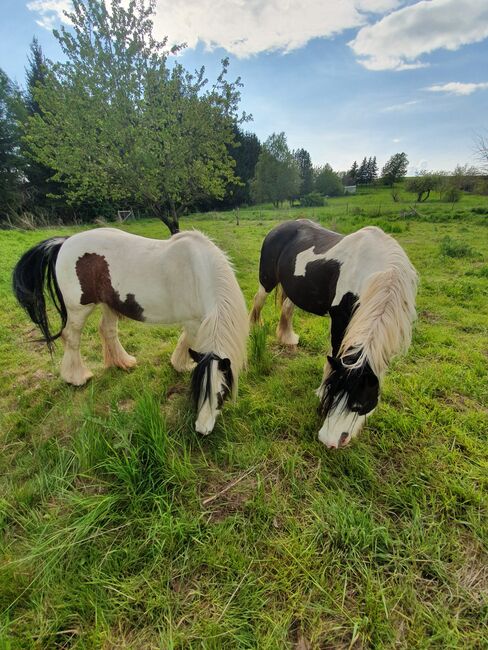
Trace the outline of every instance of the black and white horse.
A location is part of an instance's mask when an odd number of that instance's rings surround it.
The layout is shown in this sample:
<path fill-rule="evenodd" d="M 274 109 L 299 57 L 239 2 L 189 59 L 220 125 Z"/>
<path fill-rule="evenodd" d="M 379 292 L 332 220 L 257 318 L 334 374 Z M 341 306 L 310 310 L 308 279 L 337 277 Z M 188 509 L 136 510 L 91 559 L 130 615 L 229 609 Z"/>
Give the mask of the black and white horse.
<path fill-rule="evenodd" d="M 196 430 L 203 434 L 211 433 L 223 401 L 230 392 L 236 395 L 238 376 L 245 362 L 248 322 L 245 301 L 226 255 L 204 235 L 196 231 L 180 233 L 167 240 L 148 239 L 111 228 L 101 228 L 76 234 L 70 237 L 57 237 L 41 242 L 25 253 L 16 265 L 13 275 L 13 290 L 20 304 L 39 327 L 48 346 L 61 335 L 64 345 L 64 354 L 61 365 L 61 376 L 68 384 L 83 385 L 93 374 L 83 363 L 80 353 L 80 338 L 86 320 L 97 304 L 101 304 L 103 313 L 99 331 L 102 339 L 105 365 L 128 369 L 136 364 L 136 359 L 125 351 L 118 338 L 117 325 L 119 315 L 143 322 L 163 324 L 183 324 L 183 332 L 171 357 L 172 364 L 178 372 L 194 367 L 192 382 L 192 392 L 197 408 Z M 45 298 L 46 292 L 50 295 L 63 321 L 58 334 L 50 333 Z"/>
<path fill-rule="evenodd" d="M 318 438 L 330 449 L 346 445 L 360 430 L 378 403 L 380 382 L 392 357 L 408 348 L 411 340 L 412 324 L 416 316 L 415 307 L 417 275 L 406 254 L 397 242 L 377 227 L 367 227 L 347 236 L 343 236 L 308 220 L 301 219 L 277 225 L 266 237 L 262 245 L 259 272 L 260 287 L 255 297 L 250 323 L 257 323 L 267 295 L 280 284 L 283 291 L 282 311 L 277 331 L 278 340 L 285 345 L 296 346 L 299 340 L 292 327 L 292 318 L 295 305 L 308 312 L 321 316 L 329 314 L 331 318 L 331 353 L 326 360 L 322 381 L 317 393 L 320 399 L 320 410 L 325 419 Z"/>

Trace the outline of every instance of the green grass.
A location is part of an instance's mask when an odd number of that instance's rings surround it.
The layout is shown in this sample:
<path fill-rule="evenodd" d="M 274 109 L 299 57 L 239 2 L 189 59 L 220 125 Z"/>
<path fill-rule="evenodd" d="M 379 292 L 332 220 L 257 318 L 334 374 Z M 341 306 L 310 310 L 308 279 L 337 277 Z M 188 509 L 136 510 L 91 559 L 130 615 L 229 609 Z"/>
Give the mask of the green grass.
<path fill-rule="evenodd" d="M 487 500 L 488 364 L 488 229 L 467 204 L 464 218 L 451 218 L 451 205 L 436 205 L 433 220 L 399 216 L 396 203 L 389 214 L 372 215 L 381 196 L 368 195 L 329 201 L 328 207 L 277 211 L 257 208 L 241 210 L 239 227 L 232 212 L 184 219 L 183 228 L 199 227 L 230 253 L 249 306 L 256 287 L 261 239 L 281 219 L 306 215 L 348 233 L 367 223 L 379 223 L 402 243 L 420 274 L 419 316 L 410 353 L 392 364 L 383 386 L 381 404 L 362 435 L 348 448 L 332 454 L 316 440 L 320 426 L 313 389 L 319 384 L 328 340 L 329 322 L 297 310 L 294 327 L 302 338 L 295 354 L 278 347 L 274 333 L 279 314 L 271 296 L 262 313 L 267 327 L 255 330 L 249 342 L 250 366 L 241 379 L 238 403 L 227 404 L 212 435 L 204 439 L 195 433 L 188 394 L 189 374 L 177 375 L 168 362 L 180 332 L 175 328 L 147 327 L 127 320 L 121 323 L 121 341 L 139 360 L 134 371 L 103 370 L 96 315 L 90 318 L 83 337 L 83 356 L 95 375 L 87 388 L 73 389 L 59 379 L 60 345 L 52 361 L 10 293 L 10 272 L 23 250 L 60 230 L 0 232 L 0 351 L 2 362 L 0 381 L 0 648 L 416 648 L 485 648 L 488 640 Z M 441 242 L 447 237 L 477 251 L 473 258 L 441 255 Z M 147 220 L 126 227 L 144 236 L 167 237 L 162 224 Z"/>

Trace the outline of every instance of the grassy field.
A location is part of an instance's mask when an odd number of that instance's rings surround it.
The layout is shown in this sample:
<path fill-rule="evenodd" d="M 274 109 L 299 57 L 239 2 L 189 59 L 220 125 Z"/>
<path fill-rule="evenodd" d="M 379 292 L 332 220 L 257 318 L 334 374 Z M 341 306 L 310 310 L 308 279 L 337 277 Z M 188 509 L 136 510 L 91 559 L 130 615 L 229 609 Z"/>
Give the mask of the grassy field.
<path fill-rule="evenodd" d="M 488 643 L 487 485 L 488 381 L 488 218 L 471 209 L 488 206 L 488 198 L 466 199 L 453 207 L 433 201 L 411 214 L 408 201 L 394 205 L 387 192 L 331 201 L 324 209 L 242 209 L 237 227 L 234 212 L 185 218 L 182 228 L 198 227 L 230 253 L 249 306 L 256 286 L 260 243 L 273 224 L 283 219 L 306 215 L 346 233 L 375 222 L 397 237 L 420 273 L 419 314 L 409 355 L 394 362 L 384 383 L 380 405 L 362 435 L 345 450 L 330 453 L 316 439 L 320 425 L 315 394 L 328 345 L 328 321 L 297 311 L 294 325 L 302 340 L 295 354 L 278 347 L 274 335 L 279 313 L 270 298 L 263 315 L 269 325 L 268 358 L 253 364 L 241 378 L 239 401 L 227 405 L 213 433 L 205 440 L 195 433 L 187 391 L 190 375 L 177 375 L 168 362 L 179 331 L 121 322 L 121 341 L 140 363 L 131 373 L 103 368 L 95 314 L 85 330 L 82 354 L 95 375 L 87 387 L 78 390 L 63 384 L 58 375 L 61 346 L 52 359 L 10 293 L 12 265 L 28 247 L 60 230 L 0 232 L 0 447 L 0 648 L 164 648 L 354 649 L 363 648 L 486 648 Z M 168 236 L 160 222 L 142 221 L 126 226 L 131 232 L 154 237 Z"/>

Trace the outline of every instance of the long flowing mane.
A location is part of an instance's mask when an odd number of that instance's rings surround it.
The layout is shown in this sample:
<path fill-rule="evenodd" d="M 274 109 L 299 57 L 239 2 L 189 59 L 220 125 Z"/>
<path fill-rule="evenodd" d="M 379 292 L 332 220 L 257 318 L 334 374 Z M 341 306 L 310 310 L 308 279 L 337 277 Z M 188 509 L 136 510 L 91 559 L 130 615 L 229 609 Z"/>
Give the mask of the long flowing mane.
<path fill-rule="evenodd" d="M 375 228 L 374 230 L 381 234 L 381 245 L 387 249 L 387 266 L 384 271 L 372 274 L 368 279 L 360 295 L 357 307 L 346 330 L 339 352 L 344 365 L 350 369 L 362 367 L 367 360 L 377 377 L 381 377 L 385 372 L 392 357 L 408 349 L 411 341 L 412 325 L 416 317 L 415 303 L 418 281 L 418 276 L 404 251 L 392 237 Z M 350 365 L 347 360 L 350 355 L 353 359 Z"/>
<path fill-rule="evenodd" d="M 238 384 L 238 376 L 240 371 L 246 363 L 247 354 L 246 345 L 248 333 L 248 321 L 246 305 L 241 291 L 235 277 L 231 263 L 228 258 L 208 237 L 197 231 L 190 231 L 190 233 L 183 233 L 173 236 L 173 240 L 191 234 L 193 238 L 197 236 L 213 250 L 212 260 L 213 266 L 211 270 L 215 287 L 215 302 L 214 306 L 201 323 L 194 346 L 199 351 L 204 353 L 211 352 L 230 359 L 233 377 L 232 394 L 236 397 Z"/>

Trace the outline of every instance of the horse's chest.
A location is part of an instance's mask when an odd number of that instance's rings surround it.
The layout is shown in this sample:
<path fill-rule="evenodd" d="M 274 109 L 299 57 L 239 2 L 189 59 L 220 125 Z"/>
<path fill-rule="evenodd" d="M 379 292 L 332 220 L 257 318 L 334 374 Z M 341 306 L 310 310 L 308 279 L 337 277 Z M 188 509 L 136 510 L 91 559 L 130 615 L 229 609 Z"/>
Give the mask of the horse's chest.
<path fill-rule="evenodd" d="M 285 272 L 286 280 L 282 279 L 282 283 L 286 294 L 295 305 L 308 312 L 322 316 L 328 313 L 336 292 L 336 288 L 340 273 L 340 263 L 335 260 L 327 260 L 321 259 L 307 263 L 303 274 L 296 275 L 294 262 L 287 265 Z"/>

